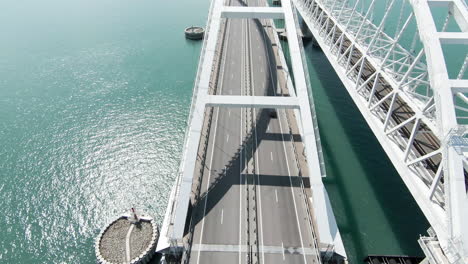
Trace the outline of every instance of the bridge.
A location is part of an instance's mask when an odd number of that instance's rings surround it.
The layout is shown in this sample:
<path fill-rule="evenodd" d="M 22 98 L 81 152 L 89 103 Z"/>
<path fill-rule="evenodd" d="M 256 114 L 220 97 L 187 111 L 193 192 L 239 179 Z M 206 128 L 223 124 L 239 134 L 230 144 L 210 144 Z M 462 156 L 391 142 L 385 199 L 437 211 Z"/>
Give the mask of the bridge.
<path fill-rule="evenodd" d="M 346 255 L 322 178 L 326 176 L 310 84 L 301 38 L 303 29 L 310 30 L 316 43 L 321 48 L 430 224 L 427 235 L 418 241 L 426 256 L 422 263 L 468 263 L 468 203 L 467 142 L 468 83 L 465 72 L 468 64 L 468 14 L 466 4 L 460 0 L 283 0 L 280 7 L 271 7 L 263 0 L 212 0 L 193 95 L 179 174 L 173 189 L 163 226 L 166 236 L 158 247 L 180 252 L 184 263 L 308 263 L 345 262 Z M 289 61 L 285 58 L 275 21 L 284 21 Z M 460 63 L 447 63 L 454 59 L 454 52 Z"/>

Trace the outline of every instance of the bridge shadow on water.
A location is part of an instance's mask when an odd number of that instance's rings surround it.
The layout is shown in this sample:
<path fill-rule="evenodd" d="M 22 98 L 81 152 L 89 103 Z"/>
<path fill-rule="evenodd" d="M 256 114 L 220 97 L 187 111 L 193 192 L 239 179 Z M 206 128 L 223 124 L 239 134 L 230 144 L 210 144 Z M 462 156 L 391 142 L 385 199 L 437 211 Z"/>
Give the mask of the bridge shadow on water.
<path fill-rule="evenodd" d="M 417 242 L 419 235 L 425 233 L 429 225 L 419 208 L 357 108 L 326 57 L 319 48 L 314 48 L 308 44 L 306 51 L 316 105 L 316 108 L 327 170 L 327 178 L 324 179 L 344 242 L 350 263 L 363 263 L 363 258 L 369 254 L 396 254 L 423 255 Z M 343 136 L 338 133 L 339 128 L 345 131 Z M 379 208 L 371 208 L 372 203 L 377 204 Z M 358 171 L 352 171 L 356 168 L 362 168 Z M 399 252 L 394 252 L 396 248 L 400 248 Z M 351 164 L 354 160 L 359 164 Z M 363 196 L 369 194 L 368 198 Z M 368 190 L 364 189 L 370 186 Z"/>

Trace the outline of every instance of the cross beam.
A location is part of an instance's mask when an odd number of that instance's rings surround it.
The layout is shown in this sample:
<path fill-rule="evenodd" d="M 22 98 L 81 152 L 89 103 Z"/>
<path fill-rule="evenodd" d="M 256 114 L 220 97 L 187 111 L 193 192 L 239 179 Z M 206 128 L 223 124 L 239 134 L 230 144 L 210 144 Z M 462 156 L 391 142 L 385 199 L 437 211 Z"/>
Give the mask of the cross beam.
<path fill-rule="evenodd" d="M 215 95 L 207 95 L 206 106 L 209 107 L 220 107 L 255 108 L 266 108 L 289 109 L 299 109 L 299 104 L 297 98 L 293 97 L 287 97 L 265 96 L 237 96 Z"/>
<path fill-rule="evenodd" d="M 262 19 L 280 19 L 284 18 L 284 13 L 282 7 L 247 7 L 227 6 L 223 6 L 221 13 L 221 17 L 228 18 L 239 18 Z"/>
<path fill-rule="evenodd" d="M 441 32 L 439 33 L 438 34 L 439 38 L 442 44 L 453 44 L 464 45 L 468 45 L 468 33 L 462 32 Z"/>

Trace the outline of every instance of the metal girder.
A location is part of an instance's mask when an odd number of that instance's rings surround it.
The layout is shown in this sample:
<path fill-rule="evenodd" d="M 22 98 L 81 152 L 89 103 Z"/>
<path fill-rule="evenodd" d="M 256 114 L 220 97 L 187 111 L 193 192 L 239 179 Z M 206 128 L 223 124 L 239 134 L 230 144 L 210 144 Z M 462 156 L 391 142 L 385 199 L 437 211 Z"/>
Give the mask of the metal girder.
<path fill-rule="evenodd" d="M 249 108 L 265 108 L 288 109 L 299 109 L 299 105 L 297 97 L 287 97 L 265 96 L 239 96 L 217 95 L 208 95 L 206 102 L 206 107 L 226 107 Z"/>
<path fill-rule="evenodd" d="M 440 32 L 439 34 L 438 32 L 438 37 L 441 43 L 444 44 L 459 44 L 468 45 L 468 33 L 462 32 Z"/>
<path fill-rule="evenodd" d="M 450 86 L 451 86 L 453 91 L 460 92 L 458 91 L 464 92 L 468 92 L 468 80 L 450 80 Z"/>
<path fill-rule="evenodd" d="M 451 84 L 445 62 L 444 53 L 442 47 L 444 34 L 437 31 L 428 2 L 424 1 L 409 0 L 416 18 L 419 34 L 425 50 L 430 82 L 433 89 L 435 101 L 437 117 L 437 123 L 444 138 L 441 140 L 449 140 L 457 129 L 458 125 L 456 116 L 454 99 L 450 85 Z M 446 250 L 445 252 L 450 262 L 468 261 L 468 227 L 465 225 L 468 220 L 468 203 L 465 186 L 464 176 L 465 172 L 461 162 L 464 158 L 462 154 L 458 154 L 453 149 L 448 142 L 444 142 L 443 151 L 444 158 L 442 163 L 446 188 L 446 196 L 448 206 L 444 216 L 447 223 L 446 230 L 436 230 L 437 235 L 441 237 L 440 241 L 442 246 L 451 249 L 450 251 Z M 468 12 L 459 0 L 451 0 L 448 4 L 457 22 L 462 30 L 467 30 Z M 450 43 L 461 43 L 459 37 L 466 38 L 466 32 L 457 36 L 450 34 Z M 459 187 L 453 187 L 455 181 L 458 182 Z M 442 233 L 446 233 L 447 239 L 443 239 Z"/>
<path fill-rule="evenodd" d="M 382 48 L 383 44 L 394 43 L 394 39 L 379 30 L 379 26 L 371 24 L 369 12 L 372 12 L 373 0 L 366 14 L 362 15 L 355 12 L 358 0 L 354 7 L 348 7 L 349 17 L 339 17 L 342 10 L 341 4 L 336 3 L 348 0 L 294 0 L 299 12 L 308 26 L 346 88 L 423 212 L 436 232 L 438 241 L 450 263 L 468 263 L 468 226 L 461 224 L 468 222 L 468 203 L 465 185 L 465 170 L 462 164 L 467 162 L 461 151 L 453 151 L 457 148 L 447 142 L 455 136 L 462 137 L 467 133 L 457 122 L 455 108 L 460 109 L 454 102 L 453 94 L 461 96 L 468 91 L 468 80 L 462 79 L 467 58 L 456 81 L 448 77 L 442 45 L 453 44 L 468 45 L 468 12 L 465 5 L 459 0 L 408 0 L 417 25 L 418 31 L 413 41 L 419 36 L 424 48 L 416 58 L 408 51 L 398 44 Z M 436 28 L 428 5 L 447 6 L 462 32 L 438 32 Z M 413 145 L 418 134 L 431 134 L 439 143 L 432 146 L 438 150 L 418 153 Z M 393 111 L 396 95 L 400 104 L 415 113 L 400 117 L 398 121 L 389 118 Z M 440 162 L 435 171 L 425 165 L 430 158 Z M 419 94 L 415 90 L 418 84 L 425 85 L 431 93 Z M 388 91 L 376 97 L 377 87 L 384 84 Z M 373 74 L 369 77 L 363 77 L 363 71 L 370 69 Z M 396 132 L 410 125 L 406 135 Z M 400 57 L 389 59 L 389 53 L 400 54 Z M 425 56 L 425 63 L 416 61 Z M 374 52 L 379 49 L 386 52 Z M 362 30 L 367 27 L 372 30 Z M 395 62 L 400 65 L 395 68 Z"/>
<path fill-rule="evenodd" d="M 221 13 L 221 17 L 226 18 L 238 18 L 261 19 L 280 19 L 284 18 L 284 13 L 282 7 L 252 7 L 244 6 L 246 7 L 230 6 L 223 6 Z"/>

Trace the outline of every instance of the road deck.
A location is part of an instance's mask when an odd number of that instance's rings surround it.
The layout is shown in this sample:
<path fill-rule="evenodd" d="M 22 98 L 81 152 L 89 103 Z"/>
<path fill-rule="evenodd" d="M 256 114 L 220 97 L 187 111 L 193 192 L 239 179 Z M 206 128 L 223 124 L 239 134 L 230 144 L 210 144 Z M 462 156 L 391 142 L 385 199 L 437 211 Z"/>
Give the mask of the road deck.
<path fill-rule="evenodd" d="M 204 164 L 201 177 L 199 194 L 193 207 L 191 221 L 192 229 L 190 263 L 316 263 L 317 258 L 311 223 L 307 208 L 308 197 L 304 197 L 303 183 L 299 173 L 298 164 L 305 164 L 302 160 L 298 162 L 291 139 L 301 144 L 299 135 L 292 136 L 289 131 L 298 131 L 292 110 L 221 108 L 215 107 L 212 112 L 207 148 L 203 154 Z M 285 84 L 286 79 L 281 70 L 287 66 L 281 65 L 275 53 L 278 49 L 272 34 L 271 21 L 247 19 L 226 19 L 224 33 L 225 35 L 219 68 L 218 80 L 215 93 L 222 95 L 282 96 L 288 94 Z M 249 0 L 247 4 L 255 6 L 264 5 L 260 0 Z M 232 0 L 230 5 L 241 6 L 245 3 L 237 0 Z"/>

